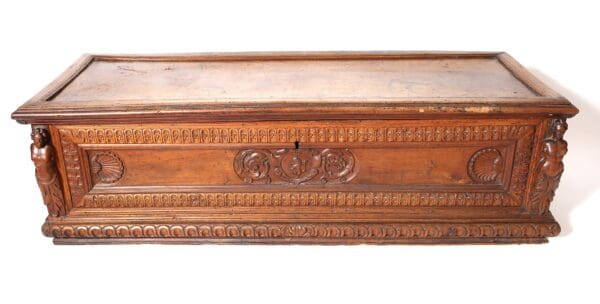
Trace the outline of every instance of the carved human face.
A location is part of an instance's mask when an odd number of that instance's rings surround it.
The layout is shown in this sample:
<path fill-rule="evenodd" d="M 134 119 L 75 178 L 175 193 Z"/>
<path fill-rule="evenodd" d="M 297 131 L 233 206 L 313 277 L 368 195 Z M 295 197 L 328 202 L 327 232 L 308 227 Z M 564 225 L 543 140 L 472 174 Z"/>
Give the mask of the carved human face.
<path fill-rule="evenodd" d="M 40 148 L 42 148 L 44 145 L 45 140 L 44 139 L 42 132 L 43 131 L 37 130 L 32 134 L 32 137 L 35 147 Z"/>
<path fill-rule="evenodd" d="M 564 121 L 560 121 L 556 124 L 555 129 L 555 136 L 562 139 L 562 138 L 568 127 L 566 122 Z"/>

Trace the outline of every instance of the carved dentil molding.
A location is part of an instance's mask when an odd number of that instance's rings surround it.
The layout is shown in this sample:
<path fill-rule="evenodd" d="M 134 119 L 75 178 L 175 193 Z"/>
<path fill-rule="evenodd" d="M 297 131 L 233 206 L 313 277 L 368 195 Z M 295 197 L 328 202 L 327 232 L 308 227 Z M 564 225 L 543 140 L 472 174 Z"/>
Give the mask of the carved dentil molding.
<path fill-rule="evenodd" d="M 86 195 L 78 207 L 93 208 L 133 208 L 208 207 L 212 208 L 227 207 L 364 207 L 418 207 L 429 206 L 434 207 L 485 206 L 518 206 L 518 202 L 511 200 L 506 193 L 476 192 L 339 192 L 225 192 L 210 192 L 208 193 L 139 193 L 117 194 L 92 194 Z"/>
<path fill-rule="evenodd" d="M 310 224 L 306 223 L 294 224 L 178 224 L 109 224 L 97 225 L 75 224 L 50 224 L 46 223 L 43 227 L 43 233 L 47 236 L 59 238 L 177 238 L 232 239 L 284 239 L 408 239 L 465 238 L 514 238 L 518 237 L 531 238 L 551 237 L 559 234 L 560 228 L 557 223 L 537 224 L 524 223 L 472 224 L 422 223 L 392 224 Z"/>
<path fill-rule="evenodd" d="M 282 127 L 278 128 L 242 127 L 173 128 L 169 127 L 151 128 L 125 126 L 117 128 L 89 127 L 66 128 L 60 129 L 76 143 L 99 144 L 199 144 L 222 143 L 292 143 L 296 141 L 314 143 L 347 143 L 358 142 L 362 143 L 377 142 L 449 142 L 505 140 L 518 138 L 520 133 L 532 126 L 500 125 L 467 125 L 463 126 L 417 126 L 395 127 L 344 127 L 340 126 L 314 127 Z"/>

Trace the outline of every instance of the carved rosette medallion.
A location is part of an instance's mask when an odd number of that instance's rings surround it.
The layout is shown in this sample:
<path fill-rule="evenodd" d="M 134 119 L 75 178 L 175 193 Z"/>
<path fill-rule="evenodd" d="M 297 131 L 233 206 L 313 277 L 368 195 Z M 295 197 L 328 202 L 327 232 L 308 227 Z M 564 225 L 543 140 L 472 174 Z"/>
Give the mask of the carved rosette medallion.
<path fill-rule="evenodd" d="M 235 157 L 233 166 L 236 173 L 241 179 L 250 184 L 314 184 L 337 183 L 345 183 L 356 177 L 357 169 L 355 156 L 347 149 L 323 149 L 312 148 L 306 149 L 248 150 L 240 151 Z"/>
<path fill-rule="evenodd" d="M 122 161 L 116 154 L 109 152 L 98 152 L 93 154 L 90 158 L 90 168 L 92 173 L 92 177 L 95 183 L 108 183 L 106 184 L 114 183 L 121 179 L 123 175 L 124 171 L 124 166 Z"/>
<path fill-rule="evenodd" d="M 271 179 L 269 175 L 270 167 L 270 159 L 268 151 L 256 150 L 246 150 L 240 152 L 236 157 L 234 163 L 234 168 L 239 177 L 248 183 L 270 183 Z"/>
<path fill-rule="evenodd" d="M 503 170 L 504 160 L 499 150 L 492 148 L 485 148 L 479 150 L 472 155 L 468 163 L 468 173 L 472 180 L 479 183 L 492 183 L 496 181 L 501 177 Z"/>

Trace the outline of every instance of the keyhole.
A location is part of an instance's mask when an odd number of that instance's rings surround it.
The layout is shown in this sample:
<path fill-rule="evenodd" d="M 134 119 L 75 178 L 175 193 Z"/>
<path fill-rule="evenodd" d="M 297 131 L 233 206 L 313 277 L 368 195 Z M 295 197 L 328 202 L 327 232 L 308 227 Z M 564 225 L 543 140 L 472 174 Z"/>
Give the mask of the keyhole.
<path fill-rule="evenodd" d="M 297 141 L 294 142 L 295 148 L 295 149 L 299 149 L 299 142 Z"/>

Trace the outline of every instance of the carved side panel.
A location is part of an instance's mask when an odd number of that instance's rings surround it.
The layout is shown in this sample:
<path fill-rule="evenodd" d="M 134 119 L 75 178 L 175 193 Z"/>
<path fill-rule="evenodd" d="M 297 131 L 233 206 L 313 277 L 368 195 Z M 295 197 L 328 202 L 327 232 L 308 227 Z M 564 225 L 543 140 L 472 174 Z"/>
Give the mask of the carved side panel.
<path fill-rule="evenodd" d="M 353 179 L 358 171 L 355 157 L 349 149 L 290 149 L 262 150 L 251 149 L 240 151 L 235 157 L 233 165 L 237 175 L 248 184 L 326 184 L 345 183 Z"/>
<path fill-rule="evenodd" d="M 530 173 L 529 168 L 532 161 L 532 157 L 534 145 L 534 139 L 535 127 L 531 126 L 519 126 L 511 130 L 512 136 L 517 139 L 516 146 L 515 157 L 513 161 L 513 168 L 508 193 L 512 200 L 519 202 L 514 205 L 523 205 L 527 199 L 526 192 L 527 185 Z"/>
<path fill-rule="evenodd" d="M 60 131 L 61 143 L 63 152 L 63 156 L 69 189 L 73 206 L 79 207 L 83 197 L 87 191 L 85 188 L 84 178 L 81 157 L 76 143 L 73 139 L 70 131 L 61 129 Z"/>
<path fill-rule="evenodd" d="M 45 128 L 35 126 L 32 130 L 31 158 L 34 163 L 37 182 L 41 191 L 44 203 L 47 207 L 50 216 L 58 216 L 65 215 L 66 211 L 66 207 L 56 163 L 56 151 L 50 142 L 49 131 Z"/>
<path fill-rule="evenodd" d="M 540 157 L 536 167 L 537 176 L 533 188 L 530 201 L 531 211 L 542 214 L 549 210 L 549 206 L 554 197 L 557 188 L 562 174 L 564 170 L 564 166 L 562 160 L 567 151 L 567 143 L 563 138 L 565 132 L 568 128 L 565 118 L 558 118 L 548 121 L 549 125 L 542 146 Z"/>

